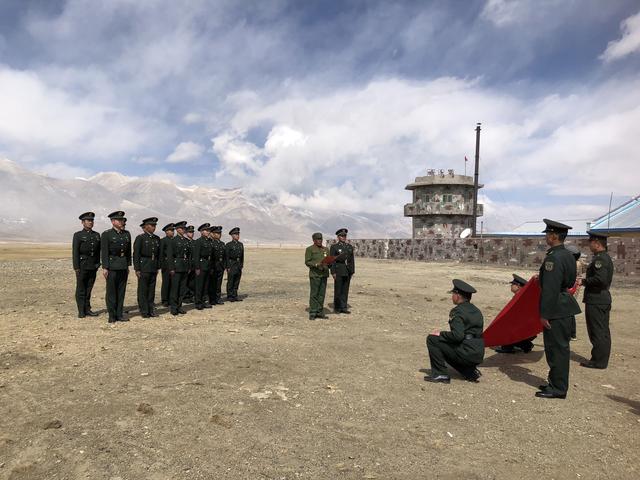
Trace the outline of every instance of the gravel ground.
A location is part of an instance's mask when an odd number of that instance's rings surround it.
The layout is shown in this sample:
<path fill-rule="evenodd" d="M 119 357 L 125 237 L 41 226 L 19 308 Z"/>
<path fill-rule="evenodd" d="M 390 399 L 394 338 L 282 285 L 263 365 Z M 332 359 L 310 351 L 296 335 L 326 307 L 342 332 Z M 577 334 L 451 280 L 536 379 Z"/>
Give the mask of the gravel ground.
<path fill-rule="evenodd" d="M 578 319 L 578 340 L 572 343 L 571 386 L 567 400 L 535 399 L 536 387 L 547 375 L 541 336 L 530 354 L 500 355 L 487 350 L 480 384 L 465 383 L 456 375 L 450 385 L 425 384 L 421 370 L 429 367 L 424 340 L 429 330 L 446 325 L 451 304 L 448 291 L 452 277 L 465 279 L 479 290 L 473 301 L 483 311 L 487 325 L 511 296 L 507 284 L 512 270 L 496 267 L 358 259 L 350 297 L 353 315 L 329 315 L 329 320 L 307 321 L 308 284 L 303 250 L 249 249 L 240 290 L 246 301 L 175 317 L 165 313 L 156 319 L 140 319 L 135 309 L 135 277 L 131 276 L 127 293 L 131 322 L 108 325 L 104 311 L 104 280 L 97 279 L 93 307 L 103 313 L 97 318 L 76 319 L 73 275 L 67 246 L 1 246 L 0 256 L 0 478 L 15 479 L 419 479 L 503 479 L 639 478 L 640 417 L 639 342 L 637 286 L 614 279 L 612 323 L 613 357 L 608 371 L 587 370 L 577 365 L 590 351 L 582 314 Z M 333 294 L 330 281 L 327 304 Z"/>

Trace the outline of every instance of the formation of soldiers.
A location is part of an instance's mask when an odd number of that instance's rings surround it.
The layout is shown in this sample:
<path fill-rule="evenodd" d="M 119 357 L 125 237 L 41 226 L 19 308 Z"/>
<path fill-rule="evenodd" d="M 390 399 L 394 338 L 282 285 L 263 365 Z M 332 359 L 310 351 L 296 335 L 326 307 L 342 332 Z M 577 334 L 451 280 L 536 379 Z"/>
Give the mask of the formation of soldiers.
<path fill-rule="evenodd" d="M 96 316 L 91 307 L 91 291 L 101 264 L 106 282 L 106 304 L 110 322 L 127 321 L 123 311 L 129 268 L 132 264 L 138 280 L 138 307 L 143 318 L 155 317 L 155 293 L 158 270 L 162 271 L 161 302 L 174 315 L 186 314 L 182 303 L 191 295 L 198 310 L 222 304 L 221 293 L 224 272 L 227 272 L 227 299 L 232 302 L 241 301 L 238 292 L 244 261 L 244 247 L 239 240 L 240 230 L 237 226 L 228 233 L 233 239 L 226 244 L 220 240 L 222 227 L 206 223 L 199 226 L 200 238 L 193 240 L 194 229 L 185 220 L 164 226 L 165 237 L 161 239 L 154 233 L 159 219 L 152 217 L 144 219 L 140 226 L 143 231 L 134 241 L 132 256 L 131 235 L 126 229 L 125 212 L 117 211 L 109 215 L 113 227 L 99 235 L 93 231 L 94 212 L 80 214 L 83 229 L 75 233 L 73 239 L 73 267 L 77 275 L 76 296 L 79 317 Z M 546 242 L 549 248 L 537 276 L 541 291 L 539 308 L 543 333 L 546 360 L 549 366 L 548 381 L 534 394 L 541 398 L 566 398 L 569 385 L 570 340 L 575 337 L 575 315 L 582 312 L 574 297 L 577 287 L 583 286 L 587 331 L 593 347 L 590 360 L 580 364 L 586 368 L 607 369 L 611 348 L 609 321 L 611 302 L 610 288 L 613 275 L 613 263 L 607 252 L 607 234 L 589 231 L 589 247 L 593 255 L 584 278 L 578 278 L 576 265 L 580 252 L 564 245 L 570 226 L 544 218 Z M 447 364 L 460 372 L 467 381 L 477 382 L 481 374 L 477 367 L 483 362 L 485 347 L 482 335 L 484 324 L 482 312 L 470 301 L 477 289 L 460 279 L 454 279 L 451 292 L 454 306 L 449 315 L 449 330 L 433 331 L 426 340 L 432 370 L 424 380 L 435 383 L 451 383 Z M 312 234 L 313 244 L 305 250 L 305 264 L 309 269 L 310 292 L 309 301 L 309 320 L 324 319 L 324 302 L 329 273 L 334 279 L 334 314 L 349 314 L 348 296 L 351 279 L 355 272 L 354 248 L 346 240 L 348 229 L 342 228 L 336 232 L 337 241 L 328 249 L 324 246 L 321 232 Z M 533 347 L 532 337 L 511 345 L 499 347 L 498 353 L 513 353 L 518 349 L 528 354 Z M 514 273 L 511 287 L 514 294 L 528 282 Z"/>
<path fill-rule="evenodd" d="M 244 246 L 239 240 L 240 230 L 237 226 L 228 233 L 233 239 L 226 244 L 221 240 L 222 226 L 212 226 L 207 222 L 198 228 L 199 238 L 193 239 L 195 228 L 184 221 L 168 224 L 162 229 L 166 235 L 162 239 L 155 234 L 158 219 L 154 217 L 144 219 L 140 225 L 143 232 L 134 239 L 133 246 L 130 232 L 126 230 L 126 219 L 124 211 L 117 211 L 108 215 L 113 227 L 100 234 L 93 231 L 95 215 L 92 211 L 79 216 L 83 229 L 73 235 L 72 249 L 73 265 L 76 275 L 76 300 L 79 318 L 98 315 L 91 308 L 91 293 L 100 265 L 106 282 L 106 305 L 109 323 L 128 320 L 124 311 L 124 302 L 130 267 L 133 266 L 138 281 L 137 292 L 137 302 L 141 318 L 158 317 L 155 307 L 155 295 L 158 272 L 162 271 L 161 302 L 174 315 L 186 314 L 183 304 L 192 299 L 199 310 L 222 304 L 222 286 L 225 270 L 227 274 L 227 299 L 232 302 L 243 301 L 237 294 L 244 264 Z"/>

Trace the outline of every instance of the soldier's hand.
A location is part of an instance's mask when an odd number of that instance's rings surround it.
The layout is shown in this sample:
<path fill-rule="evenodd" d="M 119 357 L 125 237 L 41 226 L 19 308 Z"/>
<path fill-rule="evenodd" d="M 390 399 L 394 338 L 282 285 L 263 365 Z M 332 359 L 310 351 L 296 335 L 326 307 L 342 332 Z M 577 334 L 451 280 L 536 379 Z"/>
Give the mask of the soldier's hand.
<path fill-rule="evenodd" d="M 108 279 L 109 274 L 109 270 L 107 269 L 103 269 L 103 275 L 106 281 L 106 279 Z"/>
<path fill-rule="evenodd" d="M 75 272 L 78 276 L 80 273 L 80 269 L 75 269 Z"/>
<path fill-rule="evenodd" d="M 583 280 L 582 278 L 578 278 L 577 281 L 577 286 L 582 286 L 583 284 Z"/>
<path fill-rule="evenodd" d="M 440 336 L 440 332 L 439 330 L 435 330 L 431 332 L 430 335 L 439 336 Z"/>
<path fill-rule="evenodd" d="M 175 272 L 176 271 L 172 270 L 169 272 L 171 277 L 173 277 L 175 274 Z"/>
<path fill-rule="evenodd" d="M 336 274 L 334 273 L 332 273 L 332 276 L 335 281 L 336 278 Z"/>
<path fill-rule="evenodd" d="M 550 320 L 545 319 L 541 317 L 540 319 L 541 323 L 545 329 L 551 329 L 551 325 L 549 321 Z"/>
<path fill-rule="evenodd" d="M 136 270 L 135 273 L 137 277 L 137 278 L 141 278 L 141 272 Z"/>
<path fill-rule="evenodd" d="M 201 271 L 200 269 L 195 269 L 195 275 L 198 276 L 200 275 Z"/>

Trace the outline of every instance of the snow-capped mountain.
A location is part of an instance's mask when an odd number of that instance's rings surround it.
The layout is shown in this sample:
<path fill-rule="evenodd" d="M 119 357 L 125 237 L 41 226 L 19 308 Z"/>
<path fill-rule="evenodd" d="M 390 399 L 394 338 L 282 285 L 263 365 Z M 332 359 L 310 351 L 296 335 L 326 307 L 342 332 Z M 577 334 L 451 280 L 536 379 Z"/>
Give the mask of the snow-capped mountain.
<path fill-rule="evenodd" d="M 139 220 L 152 216 L 159 217 L 159 228 L 170 222 L 185 220 L 196 226 L 206 222 L 216 225 L 223 225 L 225 233 L 235 226 L 240 226 L 244 242 L 295 243 L 309 243 L 311 232 L 320 231 L 331 237 L 338 227 L 347 226 L 353 238 L 402 238 L 410 235 L 410 224 L 399 211 L 397 217 L 378 215 L 363 216 L 336 212 L 331 215 L 286 207 L 270 196 L 251 198 L 240 189 L 222 189 L 199 187 L 181 187 L 169 181 L 144 178 L 129 177 L 113 172 L 100 173 L 88 179 L 65 180 L 53 178 L 28 170 L 9 160 L 0 158 L 0 240 L 53 242 L 70 241 L 72 233 L 81 227 L 77 216 L 86 211 L 94 211 L 96 215 L 95 230 L 101 231 L 110 227 L 107 215 L 114 210 L 124 210 L 129 220 L 127 229 L 137 235 Z"/>

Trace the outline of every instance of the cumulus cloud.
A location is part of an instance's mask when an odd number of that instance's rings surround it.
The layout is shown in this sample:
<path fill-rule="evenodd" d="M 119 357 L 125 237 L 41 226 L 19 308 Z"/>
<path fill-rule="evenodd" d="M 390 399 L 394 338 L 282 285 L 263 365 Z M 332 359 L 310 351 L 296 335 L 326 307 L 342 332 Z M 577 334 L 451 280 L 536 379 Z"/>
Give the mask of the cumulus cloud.
<path fill-rule="evenodd" d="M 609 42 L 606 49 L 600 57 L 604 62 L 609 62 L 620 59 L 633 53 L 640 51 L 640 11 L 638 13 L 625 19 L 621 24 L 622 35 L 620 39 Z"/>
<path fill-rule="evenodd" d="M 181 163 L 190 162 L 201 157 L 205 150 L 203 146 L 199 144 L 192 142 L 181 142 L 167 158 L 167 163 Z"/>

